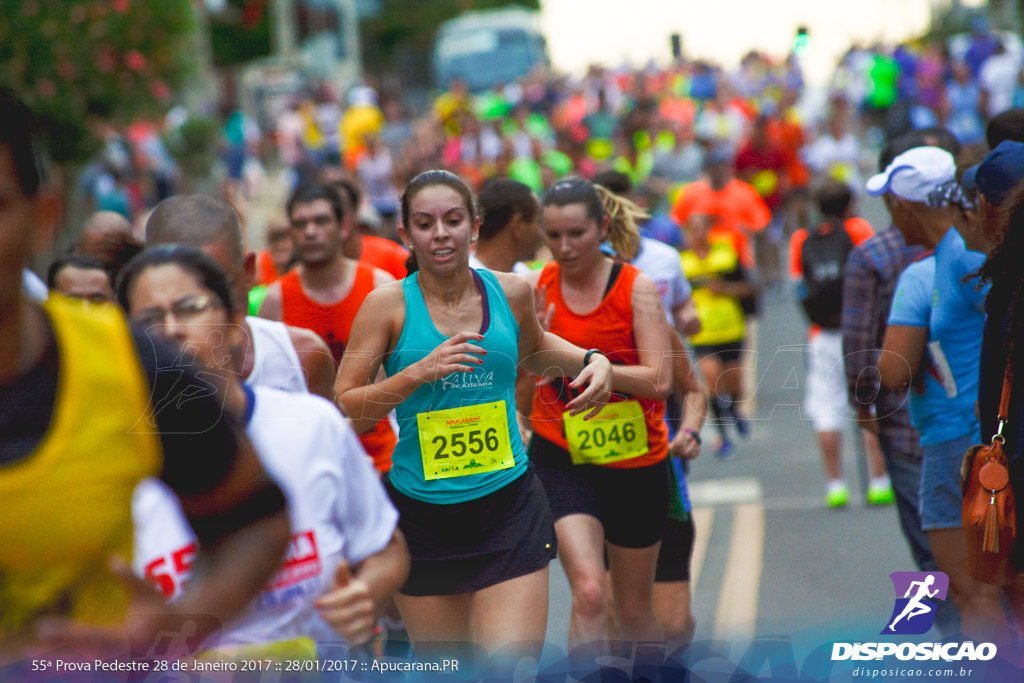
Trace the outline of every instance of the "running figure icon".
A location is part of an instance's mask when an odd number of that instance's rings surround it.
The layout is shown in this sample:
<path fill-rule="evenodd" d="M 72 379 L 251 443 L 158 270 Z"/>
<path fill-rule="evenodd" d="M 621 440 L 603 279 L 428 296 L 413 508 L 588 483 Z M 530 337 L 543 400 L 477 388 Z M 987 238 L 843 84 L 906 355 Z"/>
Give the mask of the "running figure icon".
<path fill-rule="evenodd" d="M 928 574 L 924 580 L 911 582 L 903 598 L 910 598 L 903 610 L 890 624 L 888 629 L 894 632 L 896 623 L 905 617 L 908 621 L 916 616 L 930 613 L 934 610 L 934 606 L 921 602 L 925 598 L 934 598 L 940 591 L 939 587 L 932 591 L 928 590 L 935 582 L 934 574 Z M 917 592 L 912 598 L 911 594 L 916 588 Z"/>

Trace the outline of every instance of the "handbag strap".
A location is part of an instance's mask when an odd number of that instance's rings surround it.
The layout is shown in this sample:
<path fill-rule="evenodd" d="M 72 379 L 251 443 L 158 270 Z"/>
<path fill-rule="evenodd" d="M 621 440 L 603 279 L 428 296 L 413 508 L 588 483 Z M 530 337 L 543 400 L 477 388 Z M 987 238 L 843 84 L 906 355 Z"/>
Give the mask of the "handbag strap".
<path fill-rule="evenodd" d="M 1014 373 L 1012 364 L 1008 364 L 1004 372 L 1003 384 L 999 408 L 997 418 L 997 429 L 996 433 L 993 437 L 993 443 L 997 440 L 1001 443 L 1005 442 L 1002 432 L 1005 425 L 1008 419 L 1009 407 Z"/>

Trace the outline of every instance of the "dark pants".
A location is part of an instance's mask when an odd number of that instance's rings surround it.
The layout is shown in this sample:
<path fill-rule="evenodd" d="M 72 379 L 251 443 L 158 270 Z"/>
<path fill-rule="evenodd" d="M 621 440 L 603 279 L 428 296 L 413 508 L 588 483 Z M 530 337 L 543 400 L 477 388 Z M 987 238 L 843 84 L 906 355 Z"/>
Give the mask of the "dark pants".
<path fill-rule="evenodd" d="M 909 545 L 914 562 L 921 571 L 935 571 L 937 567 L 929 546 L 925 533 L 922 529 L 919 508 L 919 487 L 921 472 L 921 463 L 908 458 L 905 454 L 893 451 L 886 442 L 883 434 L 880 439 L 886 467 L 894 490 L 901 529 Z"/>

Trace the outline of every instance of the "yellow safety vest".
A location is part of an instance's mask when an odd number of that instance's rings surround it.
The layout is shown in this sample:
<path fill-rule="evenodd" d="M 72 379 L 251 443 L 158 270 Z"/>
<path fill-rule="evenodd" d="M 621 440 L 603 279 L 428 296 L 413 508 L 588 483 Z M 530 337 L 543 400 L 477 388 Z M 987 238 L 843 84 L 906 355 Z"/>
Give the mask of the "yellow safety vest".
<path fill-rule="evenodd" d="M 690 342 L 695 345 L 714 345 L 741 341 L 745 335 L 744 314 L 737 297 L 712 293 L 706 286 L 700 286 L 700 280 L 719 279 L 737 268 L 738 256 L 734 248 L 726 242 L 714 241 L 707 256 L 702 259 L 693 251 L 681 251 L 682 266 L 686 276 L 694 285 L 692 297 L 702 326 L 701 332 L 691 337 Z"/>
<path fill-rule="evenodd" d="M 51 421 L 44 439 L 34 452 L 13 464 L 0 465 L 0 640 L 30 640 L 33 623 L 41 616 L 59 615 L 94 624 L 115 623 L 123 619 L 129 596 L 122 583 L 107 570 L 110 557 L 116 554 L 129 562 L 132 555 L 132 524 L 130 504 L 134 488 L 143 477 L 158 474 L 162 466 L 162 451 L 150 408 L 150 391 L 122 312 L 113 305 L 87 305 L 52 295 L 43 307 L 54 329 L 59 358 L 58 388 Z"/>

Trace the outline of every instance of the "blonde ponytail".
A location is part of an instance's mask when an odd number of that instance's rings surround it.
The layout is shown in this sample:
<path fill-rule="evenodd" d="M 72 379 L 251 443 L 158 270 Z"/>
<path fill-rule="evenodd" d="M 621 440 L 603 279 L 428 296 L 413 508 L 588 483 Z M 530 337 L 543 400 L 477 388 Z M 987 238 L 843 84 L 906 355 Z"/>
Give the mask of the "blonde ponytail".
<path fill-rule="evenodd" d="M 600 197 L 609 220 L 608 239 L 617 256 L 627 262 L 631 262 L 636 256 L 640 249 L 641 237 L 637 221 L 648 219 L 650 215 L 628 199 L 613 193 L 603 186 L 594 184 Z"/>

